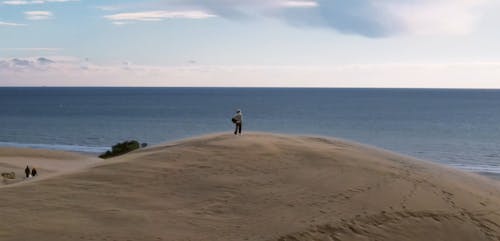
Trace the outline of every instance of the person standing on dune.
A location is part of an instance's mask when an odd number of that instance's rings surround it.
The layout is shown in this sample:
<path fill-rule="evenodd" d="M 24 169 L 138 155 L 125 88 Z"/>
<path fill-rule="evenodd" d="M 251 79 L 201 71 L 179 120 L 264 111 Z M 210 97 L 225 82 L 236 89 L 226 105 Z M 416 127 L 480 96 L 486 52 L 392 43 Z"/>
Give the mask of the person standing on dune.
<path fill-rule="evenodd" d="M 235 129 L 234 133 L 236 136 L 239 132 L 239 135 L 241 135 L 242 129 L 243 116 L 241 111 L 239 108 L 236 112 L 236 114 L 232 117 L 232 121 L 235 125 Z"/>

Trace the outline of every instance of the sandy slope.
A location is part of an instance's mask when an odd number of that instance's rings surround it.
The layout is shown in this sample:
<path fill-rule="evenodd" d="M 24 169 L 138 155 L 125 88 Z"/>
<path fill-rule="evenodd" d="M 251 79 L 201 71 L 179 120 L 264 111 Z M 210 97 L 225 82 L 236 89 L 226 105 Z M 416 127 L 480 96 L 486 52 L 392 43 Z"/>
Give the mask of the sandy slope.
<path fill-rule="evenodd" d="M 16 186 L 0 188 L 0 240 L 180 240 L 426 240 L 500 240 L 500 200 L 499 183 L 482 177 L 407 158 L 390 153 L 344 142 L 317 138 L 282 136 L 263 134 L 250 134 L 240 137 L 225 135 L 215 135 L 168 144 L 139 151 L 80 172 Z"/>
<path fill-rule="evenodd" d="M 8 172 L 6 173 L 15 172 L 16 174 L 16 180 L 3 180 L 0 176 L 0 185 L 16 183 L 24 180 L 25 175 L 24 170 L 27 164 L 30 168 L 35 167 L 40 175 L 39 176 L 28 181 L 34 181 L 57 175 L 79 170 L 91 164 L 99 163 L 100 159 L 80 154 L 67 152 L 47 150 L 16 148 L 6 148 L 0 147 L 0 173 Z"/>

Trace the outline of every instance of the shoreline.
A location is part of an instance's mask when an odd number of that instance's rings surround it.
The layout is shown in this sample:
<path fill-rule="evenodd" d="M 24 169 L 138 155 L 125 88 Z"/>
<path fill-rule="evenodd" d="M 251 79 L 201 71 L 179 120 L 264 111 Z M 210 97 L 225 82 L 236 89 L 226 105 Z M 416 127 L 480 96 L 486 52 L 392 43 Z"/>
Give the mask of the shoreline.
<path fill-rule="evenodd" d="M 31 149 L 47 150 L 62 151 L 66 151 L 80 153 L 84 153 L 95 154 L 104 152 L 110 149 L 110 147 L 105 147 L 87 146 L 79 145 L 57 144 L 44 144 L 26 143 L 4 142 L 0 142 L 0 148 L 3 147 L 24 148 Z"/>

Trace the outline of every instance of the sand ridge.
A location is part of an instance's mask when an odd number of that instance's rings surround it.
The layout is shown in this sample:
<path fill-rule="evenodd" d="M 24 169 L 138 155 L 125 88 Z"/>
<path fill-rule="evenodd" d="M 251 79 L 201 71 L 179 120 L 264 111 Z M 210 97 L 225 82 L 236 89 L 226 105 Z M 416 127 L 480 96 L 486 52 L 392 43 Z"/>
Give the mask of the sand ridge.
<path fill-rule="evenodd" d="M 475 175 L 364 146 L 339 140 L 311 137 L 252 133 L 240 137 L 227 134 L 218 134 L 161 145 L 133 152 L 121 157 L 96 164 L 87 170 L 40 181 L 32 184 L 0 189 L 0 206 L 3 216 L 0 222 L 0 240 L 266 240 L 496 240 L 500 240 L 500 190 L 497 182 Z"/>

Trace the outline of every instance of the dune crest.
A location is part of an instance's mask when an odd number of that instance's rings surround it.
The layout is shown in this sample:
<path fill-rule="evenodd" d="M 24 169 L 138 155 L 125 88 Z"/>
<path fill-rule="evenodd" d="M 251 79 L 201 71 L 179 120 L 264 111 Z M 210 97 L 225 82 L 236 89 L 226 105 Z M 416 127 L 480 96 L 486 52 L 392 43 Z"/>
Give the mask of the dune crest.
<path fill-rule="evenodd" d="M 0 202 L 3 217 L 0 221 L 0 240 L 257 240 L 454 240 L 500 240 L 500 190 L 497 182 L 475 175 L 364 146 L 332 139 L 252 133 L 241 136 L 219 134 L 161 145 L 133 152 L 94 166 L 84 171 L 55 177 L 30 184 L 1 189 Z"/>

